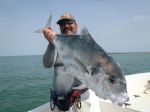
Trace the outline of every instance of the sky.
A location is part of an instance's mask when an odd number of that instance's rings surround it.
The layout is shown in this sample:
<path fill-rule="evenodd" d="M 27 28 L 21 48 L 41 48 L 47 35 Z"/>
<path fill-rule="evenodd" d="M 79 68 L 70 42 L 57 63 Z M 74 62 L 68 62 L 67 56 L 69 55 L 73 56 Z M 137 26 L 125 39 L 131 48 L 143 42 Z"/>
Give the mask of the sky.
<path fill-rule="evenodd" d="M 42 33 L 34 33 L 34 31 L 44 26 L 50 14 L 52 14 L 52 21 L 51 25 L 55 32 L 60 33 L 59 27 L 56 23 L 60 16 L 67 12 L 75 16 L 77 22 L 79 26 L 79 30 L 78 33 L 80 33 L 80 29 L 85 26 L 89 31 L 98 44 L 107 52 L 150 52 L 150 0 L 0 0 L 0 56 L 6 56 L 39 55 L 43 55 L 47 47 L 48 43 L 45 39 Z"/>

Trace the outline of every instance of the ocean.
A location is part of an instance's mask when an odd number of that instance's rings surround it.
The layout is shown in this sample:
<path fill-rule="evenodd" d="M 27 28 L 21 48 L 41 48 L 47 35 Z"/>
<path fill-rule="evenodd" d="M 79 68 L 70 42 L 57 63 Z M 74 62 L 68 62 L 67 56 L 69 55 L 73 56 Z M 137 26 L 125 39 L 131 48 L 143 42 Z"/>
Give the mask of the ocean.
<path fill-rule="evenodd" d="M 52 86 L 53 68 L 49 69 L 44 68 L 43 65 L 42 60 L 42 56 L 38 55 L 40 56 L 12 56 L 0 57 L 0 112 L 26 112 L 49 101 L 49 88 Z M 111 54 L 118 63 L 120 63 L 121 68 L 125 75 L 128 75 L 137 73 L 150 72 L 150 53 L 128 53 L 124 54 Z"/>

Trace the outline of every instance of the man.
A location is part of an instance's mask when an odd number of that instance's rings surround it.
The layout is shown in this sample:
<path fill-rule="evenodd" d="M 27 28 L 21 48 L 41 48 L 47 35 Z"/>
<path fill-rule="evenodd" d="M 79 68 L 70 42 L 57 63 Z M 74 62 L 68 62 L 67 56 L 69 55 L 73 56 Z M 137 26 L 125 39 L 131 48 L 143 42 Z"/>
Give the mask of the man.
<path fill-rule="evenodd" d="M 43 30 L 43 32 L 44 36 L 49 43 L 48 47 L 43 57 L 43 63 L 46 68 L 49 68 L 54 66 L 54 70 L 53 87 L 53 91 L 55 92 L 52 92 L 54 95 L 52 95 L 52 98 L 56 104 L 56 106 L 53 111 L 53 112 L 57 112 L 66 109 L 64 109 L 68 102 L 67 102 L 68 100 L 70 104 L 70 96 L 75 93 L 73 88 L 76 88 L 82 85 L 82 82 L 75 78 L 70 75 L 65 74 L 65 68 L 62 61 L 61 56 L 60 56 L 58 51 L 55 48 L 53 41 L 55 38 L 56 34 L 53 30 L 52 28 L 47 28 Z M 57 22 L 57 23 L 60 27 L 60 30 L 61 34 L 69 34 L 73 35 L 78 33 L 77 32 L 78 26 L 74 17 L 70 14 L 66 13 L 67 14 L 62 15 Z M 78 92 L 82 94 L 77 98 L 77 100 L 80 96 L 81 103 L 81 107 L 80 109 L 80 103 L 77 102 L 79 105 L 76 105 L 76 103 L 72 102 L 71 107 L 69 110 L 71 112 L 89 112 L 90 110 L 90 103 L 88 102 L 89 92 L 87 88 L 84 88 Z M 59 101 L 59 95 L 64 95 L 65 100 L 64 101 Z M 76 92 L 78 93 L 77 90 Z M 74 100 L 76 100 L 75 98 Z M 53 97 L 54 96 L 54 99 Z M 62 102 L 64 103 L 61 103 Z M 64 107 L 61 107 L 62 106 Z"/>

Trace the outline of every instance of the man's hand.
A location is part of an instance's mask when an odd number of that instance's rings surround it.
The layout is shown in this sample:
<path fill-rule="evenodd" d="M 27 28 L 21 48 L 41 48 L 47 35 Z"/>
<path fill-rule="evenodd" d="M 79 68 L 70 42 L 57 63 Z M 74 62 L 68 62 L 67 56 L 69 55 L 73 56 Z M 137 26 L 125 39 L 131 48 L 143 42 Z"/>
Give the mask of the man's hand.
<path fill-rule="evenodd" d="M 49 28 L 45 28 L 44 30 L 43 28 L 43 33 L 45 38 L 47 39 L 49 43 L 53 43 L 53 41 L 55 37 L 56 33 L 52 30 L 54 29 Z"/>

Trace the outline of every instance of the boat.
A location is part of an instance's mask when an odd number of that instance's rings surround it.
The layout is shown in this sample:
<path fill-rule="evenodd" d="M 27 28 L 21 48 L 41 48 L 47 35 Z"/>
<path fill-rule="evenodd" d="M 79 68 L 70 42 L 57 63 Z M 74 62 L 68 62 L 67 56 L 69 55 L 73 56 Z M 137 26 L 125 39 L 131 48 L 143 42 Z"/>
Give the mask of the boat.
<path fill-rule="evenodd" d="M 147 73 L 142 73 L 127 75 L 125 76 L 127 81 L 127 89 L 129 97 L 129 101 L 123 106 L 121 107 L 112 103 L 108 100 L 104 100 L 97 97 L 91 89 L 90 92 L 90 99 L 92 103 L 91 104 L 90 111 L 93 112 L 150 112 L 150 72 L 145 72 Z M 27 112 L 53 112 L 50 109 L 50 104 L 49 102 L 45 104 L 33 109 Z"/>

